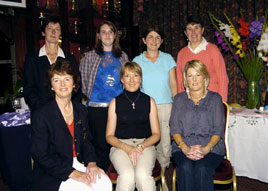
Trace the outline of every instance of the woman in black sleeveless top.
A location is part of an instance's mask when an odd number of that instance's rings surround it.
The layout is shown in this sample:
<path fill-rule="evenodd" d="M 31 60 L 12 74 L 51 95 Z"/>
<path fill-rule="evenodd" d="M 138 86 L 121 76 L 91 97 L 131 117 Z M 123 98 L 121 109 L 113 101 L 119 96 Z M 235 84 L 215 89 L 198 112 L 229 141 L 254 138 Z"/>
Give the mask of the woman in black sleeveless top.
<path fill-rule="evenodd" d="M 152 176 L 152 170 L 153 170 L 156 158 L 156 153 L 154 144 L 159 141 L 160 137 L 159 123 L 158 118 L 156 105 L 154 100 L 144 93 L 140 92 L 140 86 L 142 78 L 142 72 L 140 66 L 134 62 L 127 62 L 121 67 L 120 78 L 124 88 L 124 92 L 110 102 L 108 115 L 108 119 L 106 133 L 106 139 L 108 143 L 112 145 L 110 153 L 110 159 L 118 173 L 118 175 L 116 191 L 133 191 L 136 186 L 139 191 L 155 191 L 155 183 Z"/>

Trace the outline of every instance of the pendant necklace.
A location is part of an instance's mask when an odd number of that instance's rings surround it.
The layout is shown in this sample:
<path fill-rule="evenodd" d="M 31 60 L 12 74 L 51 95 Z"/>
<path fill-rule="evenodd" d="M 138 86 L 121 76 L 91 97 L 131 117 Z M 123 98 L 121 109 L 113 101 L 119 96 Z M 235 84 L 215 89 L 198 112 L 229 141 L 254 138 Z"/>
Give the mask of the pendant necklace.
<path fill-rule="evenodd" d="M 139 99 L 140 95 L 140 93 L 138 94 L 135 100 L 136 101 L 132 101 L 127 95 L 125 91 L 125 97 L 126 97 L 128 101 L 131 101 L 129 102 L 133 104 L 131 104 L 134 111 L 135 107 L 135 104 L 138 99 Z"/>

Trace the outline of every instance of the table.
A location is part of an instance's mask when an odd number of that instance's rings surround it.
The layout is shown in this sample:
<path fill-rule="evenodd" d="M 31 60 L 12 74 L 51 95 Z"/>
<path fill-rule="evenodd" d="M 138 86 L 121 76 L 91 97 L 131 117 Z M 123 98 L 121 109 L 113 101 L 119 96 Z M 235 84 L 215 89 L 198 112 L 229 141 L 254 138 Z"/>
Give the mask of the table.
<path fill-rule="evenodd" d="M 268 113 L 262 114 L 255 113 L 256 110 L 245 109 L 241 112 L 234 113 L 230 112 L 229 125 L 228 141 L 230 157 L 231 162 L 234 167 L 237 176 L 243 176 L 259 180 L 268 183 Z"/>
<path fill-rule="evenodd" d="M 10 127 L 6 127 L 0 126 L 0 154 L 1 152 L 0 167 L 1 167 L 5 182 L 7 183 L 11 191 L 29 191 L 30 189 L 32 178 L 31 160 L 30 149 L 30 125 L 20 125 L 22 126 Z"/>

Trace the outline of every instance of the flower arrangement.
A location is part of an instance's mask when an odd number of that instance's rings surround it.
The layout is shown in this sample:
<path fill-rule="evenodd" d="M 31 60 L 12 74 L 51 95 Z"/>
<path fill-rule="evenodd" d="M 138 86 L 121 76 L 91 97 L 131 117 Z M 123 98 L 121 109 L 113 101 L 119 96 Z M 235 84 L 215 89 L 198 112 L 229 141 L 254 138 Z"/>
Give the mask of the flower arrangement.
<path fill-rule="evenodd" d="M 252 22 L 245 21 L 242 12 L 240 17 L 237 22 L 238 30 L 236 30 L 235 26 L 226 14 L 224 12 L 224 15 L 228 23 L 227 24 L 218 19 L 210 12 L 208 13 L 211 21 L 216 30 L 215 35 L 217 38 L 218 43 L 224 51 L 232 53 L 234 59 L 238 65 L 245 77 L 248 82 L 248 86 L 254 83 L 257 87 L 258 82 L 262 75 L 265 67 L 264 62 L 268 63 L 268 35 L 267 18 L 268 8 L 265 12 L 265 16 L 260 18 L 256 17 Z M 256 103 L 258 98 L 255 95 L 255 99 L 254 103 L 250 103 L 247 101 L 246 105 L 253 108 L 256 107 Z M 248 97 L 251 92 L 248 92 Z M 255 86 L 254 90 L 255 89 L 257 91 Z"/>
<path fill-rule="evenodd" d="M 260 18 L 256 17 L 251 23 L 245 21 L 242 14 L 237 22 L 240 27 L 236 30 L 234 25 L 226 14 L 224 15 L 228 22 L 228 24 L 224 23 L 218 19 L 209 11 L 209 17 L 213 25 L 216 29 L 215 35 L 216 35 L 219 44 L 224 51 L 230 51 L 233 55 L 233 57 L 242 71 L 247 81 L 259 80 L 263 71 L 264 67 L 263 62 L 268 62 L 268 31 L 266 19 L 268 10 L 265 10 L 265 17 Z"/>

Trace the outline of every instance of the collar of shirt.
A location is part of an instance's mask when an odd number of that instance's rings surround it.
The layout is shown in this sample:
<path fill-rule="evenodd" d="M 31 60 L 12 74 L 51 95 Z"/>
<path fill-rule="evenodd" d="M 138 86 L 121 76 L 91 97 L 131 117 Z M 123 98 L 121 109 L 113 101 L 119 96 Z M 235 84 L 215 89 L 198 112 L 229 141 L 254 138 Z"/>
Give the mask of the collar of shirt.
<path fill-rule="evenodd" d="M 152 61 L 145 56 L 146 51 L 144 51 L 142 55 L 142 60 L 145 61 L 151 62 Z M 159 52 L 158 57 L 156 61 L 159 59 L 162 53 L 159 49 L 158 52 L 158 54 Z"/>
<path fill-rule="evenodd" d="M 190 45 L 190 41 L 188 44 L 188 46 L 192 53 L 193 52 L 195 54 L 197 54 L 203 50 L 206 50 L 206 47 L 208 43 L 204 37 L 202 37 L 202 41 L 198 46 L 197 48 L 193 50 Z"/>
<path fill-rule="evenodd" d="M 51 66 L 52 63 L 47 54 L 45 49 L 45 45 L 44 45 L 40 48 L 39 53 L 39 57 L 43 56 L 47 56 Z M 65 58 L 65 56 L 63 51 L 58 45 L 58 51 L 57 58 L 60 57 Z"/>

